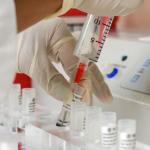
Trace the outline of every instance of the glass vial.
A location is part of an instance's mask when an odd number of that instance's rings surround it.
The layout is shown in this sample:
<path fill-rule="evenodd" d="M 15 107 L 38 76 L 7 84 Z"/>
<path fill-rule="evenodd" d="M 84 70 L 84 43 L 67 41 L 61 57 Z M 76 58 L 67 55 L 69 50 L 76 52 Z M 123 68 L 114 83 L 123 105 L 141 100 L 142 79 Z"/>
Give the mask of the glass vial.
<path fill-rule="evenodd" d="M 29 115 L 35 112 L 36 100 L 36 93 L 34 88 L 26 88 L 22 90 L 22 108 L 23 114 L 28 115 Z"/>
<path fill-rule="evenodd" d="M 89 142 L 96 143 L 100 142 L 100 126 L 99 126 L 101 122 L 100 118 L 102 111 L 101 107 L 95 106 L 89 106 L 87 109 L 87 116 L 86 129 L 85 131 L 86 137 Z"/>
<path fill-rule="evenodd" d="M 10 113 L 14 112 L 12 113 L 16 112 L 20 112 L 21 110 L 21 103 L 22 105 L 21 98 L 21 88 L 20 84 L 13 84 L 9 93 L 9 99 L 8 97 L 9 101 L 9 107 L 10 111 L 13 111 Z"/>
<path fill-rule="evenodd" d="M 123 120 L 119 120 L 118 125 L 118 149 L 121 150 L 135 150 L 136 146 L 136 121 L 131 119 L 121 119 Z"/>
<path fill-rule="evenodd" d="M 8 95 L 8 109 L 7 114 L 8 112 L 7 118 L 8 116 L 7 124 L 8 128 L 11 132 L 16 133 L 18 131 L 19 121 L 21 117 L 21 88 L 20 84 L 13 84 L 11 87 L 11 88 Z"/>
<path fill-rule="evenodd" d="M 36 92 L 34 88 L 26 88 L 22 90 L 22 117 L 19 123 L 19 127 L 22 129 L 24 129 L 26 125 L 30 122 L 35 121 L 35 117 L 36 101 Z"/>
<path fill-rule="evenodd" d="M 86 122 L 86 104 L 83 102 L 74 102 L 73 104 L 72 102 L 71 109 L 71 115 L 70 113 L 71 120 L 70 118 L 71 122 L 70 124 L 71 132 L 72 134 L 76 136 L 76 135 L 79 136 L 83 136 L 85 128 Z"/>
<path fill-rule="evenodd" d="M 114 112 L 102 112 L 101 119 L 101 145 L 103 148 L 110 149 L 114 149 L 116 148 L 117 136 L 117 132 L 116 117 L 116 113 Z"/>

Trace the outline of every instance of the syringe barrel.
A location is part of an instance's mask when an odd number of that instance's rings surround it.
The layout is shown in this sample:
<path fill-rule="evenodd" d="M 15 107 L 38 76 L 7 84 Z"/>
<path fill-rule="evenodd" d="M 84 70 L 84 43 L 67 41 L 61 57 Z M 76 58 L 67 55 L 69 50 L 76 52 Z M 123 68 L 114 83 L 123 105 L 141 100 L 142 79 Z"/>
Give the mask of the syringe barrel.
<path fill-rule="evenodd" d="M 111 27 L 112 21 L 113 21 L 113 17 L 104 17 L 94 16 L 89 14 L 86 19 L 78 41 L 75 50 L 75 55 L 80 58 L 84 58 L 88 59 L 88 60 L 93 62 L 97 62 L 101 53 L 102 48 L 103 48 L 104 43 L 107 36 Z"/>

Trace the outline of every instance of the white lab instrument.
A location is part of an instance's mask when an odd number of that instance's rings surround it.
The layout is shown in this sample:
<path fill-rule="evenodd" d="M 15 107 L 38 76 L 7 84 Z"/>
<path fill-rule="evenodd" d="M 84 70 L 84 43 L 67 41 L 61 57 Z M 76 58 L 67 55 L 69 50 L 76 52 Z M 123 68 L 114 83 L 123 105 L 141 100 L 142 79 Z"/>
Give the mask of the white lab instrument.
<path fill-rule="evenodd" d="M 121 84 L 122 87 L 132 90 L 139 92 L 145 93 L 146 94 L 150 94 L 150 83 L 149 85 L 150 81 L 149 75 L 150 65 L 150 57 L 148 56 L 143 58 L 139 61 L 141 62 L 137 62 L 137 66 L 134 67 L 132 72 L 129 73 L 127 78 L 125 78 Z"/>
<path fill-rule="evenodd" d="M 149 43 L 138 41 L 135 36 L 131 38 L 126 36 L 124 37 L 114 37 L 108 38 L 104 47 L 104 50 L 101 56 L 101 62 L 98 62 L 98 67 L 100 68 L 107 83 L 108 84 L 113 96 L 113 101 L 110 106 L 102 103 L 101 104 L 94 98 L 94 105 L 99 105 L 106 111 L 115 111 L 118 115 L 118 119 L 125 118 L 131 118 L 136 120 L 138 125 L 137 128 L 137 140 L 150 145 L 150 132 L 149 128 L 150 124 L 149 118 L 150 110 L 149 112 L 150 102 L 149 87 L 150 83 L 149 78 L 150 70 L 149 61 L 150 51 L 150 47 Z M 138 78 L 133 78 L 137 73 L 141 76 Z"/>
<path fill-rule="evenodd" d="M 123 120 L 119 120 L 118 125 L 118 150 L 125 150 L 123 149 L 130 150 L 135 150 L 136 148 L 136 122 L 135 120 L 127 119 L 121 119 Z"/>

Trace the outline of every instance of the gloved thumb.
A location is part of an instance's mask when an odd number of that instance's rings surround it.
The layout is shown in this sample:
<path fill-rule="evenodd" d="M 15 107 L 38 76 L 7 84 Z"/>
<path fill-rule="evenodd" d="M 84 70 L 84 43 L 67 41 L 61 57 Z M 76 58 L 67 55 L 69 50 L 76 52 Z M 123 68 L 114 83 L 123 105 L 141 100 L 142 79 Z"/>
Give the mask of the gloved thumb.
<path fill-rule="evenodd" d="M 53 77 L 54 78 L 49 79 L 47 87 L 48 94 L 49 93 L 54 97 L 57 99 L 62 101 L 64 105 L 65 104 L 70 104 L 73 98 L 72 90 L 71 89 L 70 85 L 67 81 L 61 74 L 58 74 Z"/>

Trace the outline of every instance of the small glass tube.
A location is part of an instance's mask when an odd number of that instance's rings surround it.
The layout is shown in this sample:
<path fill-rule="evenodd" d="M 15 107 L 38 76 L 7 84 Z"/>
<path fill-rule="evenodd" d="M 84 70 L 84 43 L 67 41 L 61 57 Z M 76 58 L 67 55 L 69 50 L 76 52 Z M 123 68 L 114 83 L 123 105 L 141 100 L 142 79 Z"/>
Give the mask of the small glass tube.
<path fill-rule="evenodd" d="M 26 88 L 22 90 L 22 115 L 23 115 L 19 123 L 20 128 L 25 128 L 26 124 L 35 120 L 35 116 L 36 100 L 36 92 L 34 88 Z"/>
<path fill-rule="evenodd" d="M 87 109 L 87 117 L 86 128 L 85 133 L 86 137 L 89 142 L 96 143 L 100 142 L 100 131 L 101 115 L 102 111 L 101 107 L 95 106 L 89 106 Z"/>
<path fill-rule="evenodd" d="M 18 131 L 19 121 L 21 117 L 21 88 L 20 84 L 13 84 L 11 87 L 11 88 L 8 95 L 8 119 L 7 124 L 8 128 L 11 132 L 16 133 Z"/>
<path fill-rule="evenodd" d="M 71 120 L 70 126 L 71 130 L 71 133 L 75 136 L 83 136 L 84 134 L 85 127 L 86 123 L 86 104 L 83 102 L 74 102 L 73 104 L 72 102 L 71 109 L 71 116 L 70 114 Z"/>
<path fill-rule="evenodd" d="M 101 119 L 101 146 L 106 149 L 114 149 L 116 148 L 117 138 L 117 132 L 116 117 L 116 113 L 114 112 L 102 112 Z"/>
<path fill-rule="evenodd" d="M 22 108 L 23 114 L 29 115 L 35 112 L 36 100 L 36 93 L 34 88 L 26 88 L 22 90 Z"/>
<path fill-rule="evenodd" d="M 123 149 L 130 150 L 135 150 L 136 146 L 136 121 L 131 119 L 121 119 L 123 120 L 119 120 L 118 125 L 118 150 L 125 150 Z"/>
<path fill-rule="evenodd" d="M 16 112 L 21 111 L 21 103 L 22 105 L 21 98 L 21 88 L 20 84 L 14 84 L 14 86 L 13 84 L 9 93 L 9 109 L 12 111 L 16 111 L 14 112 L 18 111 Z"/>

